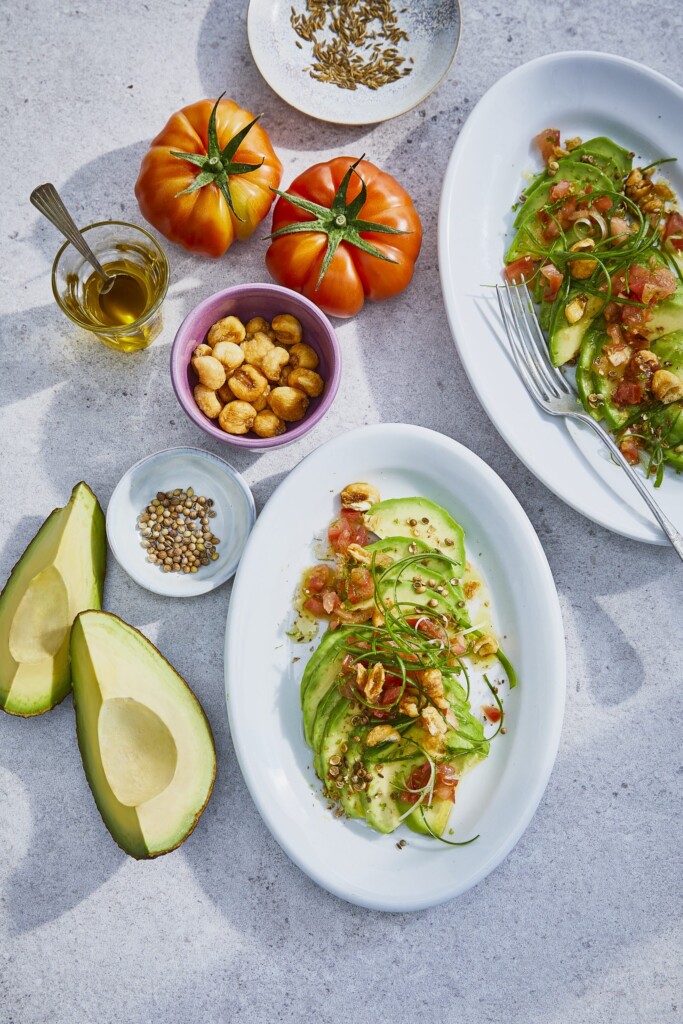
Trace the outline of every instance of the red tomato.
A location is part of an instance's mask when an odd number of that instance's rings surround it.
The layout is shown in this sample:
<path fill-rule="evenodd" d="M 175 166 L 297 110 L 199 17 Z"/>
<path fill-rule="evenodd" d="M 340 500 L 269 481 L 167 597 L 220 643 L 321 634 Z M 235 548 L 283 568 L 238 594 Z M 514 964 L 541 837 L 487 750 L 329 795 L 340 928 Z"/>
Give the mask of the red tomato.
<path fill-rule="evenodd" d="M 626 435 L 621 441 L 619 446 L 627 461 L 632 465 L 637 465 L 640 460 L 640 452 L 637 438 L 635 438 L 630 435 Z"/>
<path fill-rule="evenodd" d="M 503 273 L 505 278 L 512 284 L 518 284 L 525 280 L 529 281 L 533 275 L 535 270 L 534 263 L 530 256 L 526 255 L 505 266 Z"/>
<path fill-rule="evenodd" d="M 571 191 L 571 185 L 568 180 L 562 179 L 551 186 L 549 197 L 551 202 L 555 202 L 568 196 Z"/>
<path fill-rule="evenodd" d="M 642 290 L 642 301 L 649 305 L 665 300 L 675 293 L 677 289 L 677 278 L 671 271 L 664 267 L 659 267 L 651 273 L 650 280 L 647 281 Z"/>
<path fill-rule="evenodd" d="M 421 246 L 422 232 L 420 220 L 409 195 L 395 179 L 368 161 L 339 157 L 310 167 L 295 179 L 287 193 L 278 200 L 274 210 L 272 226 L 273 235 L 294 225 L 294 233 L 285 233 L 273 238 L 266 255 L 268 269 L 276 281 L 305 295 L 331 316 L 346 317 L 355 315 L 367 299 L 380 301 L 401 293 L 410 282 Z M 324 276 L 320 277 L 331 233 L 343 229 L 343 234 Z M 297 199 L 315 203 L 321 211 L 318 217 L 295 204 Z M 315 220 L 317 225 L 312 231 L 298 231 L 297 225 Z M 367 193 L 359 211 L 353 208 L 353 201 L 361 195 L 364 187 Z M 337 217 L 332 212 L 332 204 L 342 196 Z M 355 167 L 345 192 L 344 180 L 351 167 Z M 360 247 L 349 240 L 355 237 L 365 245 Z M 382 227 L 391 229 L 391 233 L 381 232 Z M 367 243 L 376 251 L 367 252 Z M 380 230 L 372 231 L 374 225 L 380 226 Z"/>
<path fill-rule="evenodd" d="M 486 718 L 492 723 L 498 723 L 501 718 L 501 712 L 497 705 L 483 705 L 482 710 Z"/>
<path fill-rule="evenodd" d="M 552 302 L 556 297 L 563 280 L 563 275 L 552 263 L 548 263 L 541 268 L 540 272 L 547 282 L 547 286 L 542 297 L 545 301 Z"/>
<path fill-rule="evenodd" d="M 683 216 L 677 212 L 670 213 L 664 226 L 663 237 L 665 241 L 669 241 L 672 247 L 679 251 L 683 251 Z"/>
<path fill-rule="evenodd" d="M 328 529 L 328 539 L 333 549 L 339 552 L 345 552 L 350 544 L 354 543 L 364 547 L 368 543 L 369 535 L 362 521 L 362 513 L 348 509 L 343 509 L 340 518 L 333 522 Z"/>
<path fill-rule="evenodd" d="M 305 585 L 310 592 L 317 594 L 324 590 L 327 587 L 331 586 L 335 578 L 335 572 L 330 566 L 322 564 L 316 566 L 308 572 Z"/>
<path fill-rule="evenodd" d="M 555 156 L 555 148 L 560 144 L 560 131 L 556 129 L 545 129 L 535 136 L 534 140 L 540 152 L 541 156 L 546 163 Z"/>
<path fill-rule="evenodd" d="M 374 593 L 374 581 L 372 575 L 369 570 L 361 566 L 352 568 L 347 583 L 347 596 L 350 603 L 355 605 L 373 597 Z"/>

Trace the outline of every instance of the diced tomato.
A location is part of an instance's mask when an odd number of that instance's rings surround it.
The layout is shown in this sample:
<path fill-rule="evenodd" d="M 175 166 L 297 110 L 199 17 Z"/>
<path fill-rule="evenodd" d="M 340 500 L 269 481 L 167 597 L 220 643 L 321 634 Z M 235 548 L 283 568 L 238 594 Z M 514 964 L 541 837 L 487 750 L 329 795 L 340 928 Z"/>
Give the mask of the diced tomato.
<path fill-rule="evenodd" d="M 422 794 L 413 791 L 423 789 L 429 781 L 431 776 L 431 767 L 428 761 L 414 769 L 407 780 L 406 785 L 406 789 L 401 794 L 402 800 L 407 803 L 416 803 Z"/>
<path fill-rule="evenodd" d="M 447 637 L 446 631 L 437 623 L 431 618 L 427 616 L 421 617 L 411 617 L 406 619 L 407 624 L 430 637 L 444 642 Z"/>
<path fill-rule="evenodd" d="M 316 566 L 308 572 L 305 583 L 306 588 L 312 593 L 317 594 L 333 583 L 335 576 L 334 570 L 328 565 L 321 564 Z"/>
<path fill-rule="evenodd" d="M 620 449 L 629 463 L 632 465 L 637 465 L 640 459 L 640 451 L 637 438 L 635 438 L 631 435 L 627 435 L 620 441 L 619 445 Z"/>
<path fill-rule="evenodd" d="M 683 251 L 683 216 L 677 212 L 670 213 L 664 226 L 663 235 L 664 240 L 669 242 L 672 247 L 679 251 Z"/>
<path fill-rule="evenodd" d="M 621 307 L 621 320 L 623 325 L 631 330 L 637 329 L 647 322 L 651 315 L 651 311 L 647 307 L 624 304 Z"/>
<path fill-rule="evenodd" d="M 642 292 L 642 301 L 649 305 L 665 300 L 675 293 L 677 289 L 677 279 L 675 275 L 665 267 L 658 267 L 651 275 L 650 279 L 644 286 Z"/>
<path fill-rule="evenodd" d="M 555 218 L 550 216 L 545 210 L 541 209 L 537 215 L 543 226 L 543 237 L 545 241 L 551 242 L 558 238 L 560 233 L 560 228 Z"/>
<path fill-rule="evenodd" d="M 305 601 L 303 606 L 305 610 L 315 617 L 321 618 L 326 615 L 321 598 L 317 596 L 311 596 Z"/>
<path fill-rule="evenodd" d="M 651 358 L 653 353 L 648 353 L 647 357 L 643 359 L 643 354 L 641 349 L 634 353 L 626 367 L 624 376 L 627 380 L 642 383 L 646 388 L 650 386 L 654 374 L 659 368 L 659 364 L 657 360 Z"/>
<path fill-rule="evenodd" d="M 374 581 L 372 575 L 369 570 L 361 566 L 353 568 L 350 573 L 347 584 L 347 597 L 351 604 L 357 604 L 373 597 L 374 593 Z"/>
<path fill-rule="evenodd" d="M 614 394 L 614 401 L 620 405 L 638 405 L 643 401 L 644 395 L 644 389 L 640 383 L 623 380 L 618 386 Z"/>
<path fill-rule="evenodd" d="M 560 131 L 556 129 L 545 129 L 535 136 L 534 140 L 540 152 L 542 158 L 546 163 L 555 156 L 555 148 L 559 146 L 560 140 Z"/>
<path fill-rule="evenodd" d="M 482 711 L 485 716 L 490 722 L 495 724 L 499 722 L 501 718 L 501 712 L 499 707 L 495 705 L 482 705 Z"/>
<path fill-rule="evenodd" d="M 544 301 L 552 302 L 556 297 L 563 280 L 563 275 L 552 263 L 548 263 L 541 268 L 541 274 L 547 282 L 547 287 L 544 292 L 543 297 Z"/>
<path fill-rule="evenodd" d="M 568 196 L 571 191 L 571 185 L 568 180 L 562 179 L 551 186 L 549 197 L 551 202 L 555 202 Z"/>
<path fill-rule="evenodd" d="M 441 764 L 437 766 L 434 793 L 436 799 L 455 801 L 455 790 L 459 781 L 456 771 L 451 764 Z"/>
<path fill-rule="evenodd" d="M 610 219 L 609 224 L 610 234 L 615 241 L 615 244 L 620 244 L 627 239 L 626 238 L 630 232 L 629 223 L 622 217 L 615 216 Z"/>
<path fill-rule="evenodd" d="M 335 629 L 341 624 L 363 623 L 372 618 L 374 608 L 372 607 L 366 609 L 348 610 L 339 606 L 332 615 L 330 624 L 330 628 Z"/>
<path fill-rule="evenodd" d="M 651 276 L 650 272 L 647 268 L 639 266 L 638 264 L 633 264 L 628 270 L 627 276 L 628 292 L 628 297 L 642 302 L 643 291 Z"/>
<path fill-rule="evenodd" d="M 503 274 L 507 281 L 512 284 L 521 284 L 524 280 L 529 281 L 535 272 L 534 263 L 530 256 L 526 255 L 507 265 L 504 269 Z"/>
<path fill-rule="evenodd" d="M 343 552 L 347 550 L 350 544 L 354 543 L 364 547 L 368 542 L 369 535 L 362 521 L 362 514 L 353 510 L 343 509 L 339 519 L 335 520 L 328 529 L 328 539 L 333 549 L 339 552 Z"/>
<path fill-rule="evenodd" d="M 456 655 L 461 656 L 467 651 L 468 643 L 467 638 L 462 635 L 458 635 L 451 641 L 450 646 L 451 651 Z"/>
<path fill-rule="evenodd" d="M 591 209 L 597 210 L 599 212 L 604 213 L 610 210 L 612 206 L 612 199 L 608 196 L 603 195 L 597 197 L 589 204 Z"/>

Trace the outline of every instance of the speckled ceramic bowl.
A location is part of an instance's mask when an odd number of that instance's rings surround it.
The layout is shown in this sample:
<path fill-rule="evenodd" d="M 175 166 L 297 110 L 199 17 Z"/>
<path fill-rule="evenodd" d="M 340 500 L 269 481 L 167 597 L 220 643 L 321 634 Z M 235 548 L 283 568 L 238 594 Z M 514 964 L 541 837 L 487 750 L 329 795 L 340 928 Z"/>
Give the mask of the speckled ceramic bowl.
<path fill-rule="evenodd" d="M 255 283 L 230 287 L 205 299 L 186 316 L 177 333 L 171 351 L 171 379 L 178 401 L 189 418 L 215 440 L 237 447 L 262 451 L 292 443 L 309 431 L 320 421 L 332 405 L 338 389 L 341 373 L 340 347 L 335 331 L 326 316 L 308 299 L 297 293 L 277 285 Z M 194 400 L 193 390 L 198 381 L 191 364 L 192 350 L 204 340 L 211 326 L 223 317 L 235 315 L 244 322 L 258 315 L 269 320 L 281 313 L 290 313 L 302 323 L 303 341 L 316 350 L 320 363 L 318 371 L 326 384 L 321 396 L 311 399 L 305 417 L 300 421 L 289 424 L 285 433 L 274 438 L 261 438 L 252 433 L 245 435 L 232 435 L 225 432 L 212 420 L 199 410 Z"/>
<path fill-rule="evenodd" d="M 402 68 L 410 73 L 376 88 L 359 85 L 353 90 L 311 77 L 309 71 L 316 60 L 313 55 L 313 39 L 330 42 L 333 38 L 330 26 L 335 9 L 329 9 L 325 28 L 316 30 L 313 37 L 299 36 L 292 25 L 292 19 L 306 15 L 306 3 L 295 0 L 250 0 L 247 23 L 249 43 L 254 61 L 270 87 L 292 106 L 310 116 L 337 124 L 361 125 L 378 122 L 399 116 L 423 101 L 443 80 L 455 59 L 460 37 L 461 21 L 460 0 L 396 0 L 393 4 L 399 36 L 394 44 L 403 60 Z M 381 43 L 377 21 L 373 21 L 371 39 Z M 354 51 L 367 61 L 373 52 L 361 48 Z M 386 38 L 382 48 L 392 45 Z"/>

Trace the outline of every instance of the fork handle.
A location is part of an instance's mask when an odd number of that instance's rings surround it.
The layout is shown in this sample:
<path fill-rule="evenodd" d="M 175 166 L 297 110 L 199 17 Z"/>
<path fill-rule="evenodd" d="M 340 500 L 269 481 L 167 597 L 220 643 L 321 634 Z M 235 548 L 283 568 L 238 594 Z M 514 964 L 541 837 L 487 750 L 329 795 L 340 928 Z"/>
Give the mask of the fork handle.
<path fill-rule="evenodd" d="M 619 463 L 648 506 L 654 516 L 662 528 L 679 557 L 683 562 L 683 536 L 674 526 L 665 514 L 653 496 L 650 488 L 629 463 L 614 440 L 597 421 L 587 414 L 580 414 L 577 418 L 590 425 L 607 446 Z"/>

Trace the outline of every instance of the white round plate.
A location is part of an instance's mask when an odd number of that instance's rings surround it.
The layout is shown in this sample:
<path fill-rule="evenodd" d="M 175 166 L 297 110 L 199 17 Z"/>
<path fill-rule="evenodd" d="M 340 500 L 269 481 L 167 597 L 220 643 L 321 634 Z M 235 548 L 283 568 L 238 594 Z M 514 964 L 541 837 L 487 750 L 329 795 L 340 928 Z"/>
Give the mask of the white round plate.
<path fill-rule="evenodd" d="M 312 63 L 312 43 L 302 40 L 291 26 L 291 12 L 305 13 L 305 0 L 251 0 L 248 13 L 248 37 L 253 58 L 261 74 L 273 90 L 290 105 L 310 116 L 337 124 L 363 125 L 390 119 L 404 113 L 422 101 L 439 85 L 453 62 L 459 42 L 461 21 L 459 0 L 423 0 L 419 3 L 393 0 L 399 27 L 407 32 L 410 41 L 396 44 L 400 54 L 406 57 L 405 67 L 411 66 L 411 73 L 375 90 L 360 85 L 353 91 L 313 79 L 305 69 Z"/>
<path fill-rule="evenodd" d="M 227 701 L 232 739 L 246 783 L 267 826 L 291 859 L 318 884 L 351 903 L 386 911 L 415 911 L 444 902 L 469 889 L 497 866 L 515 845 L 535 812 L 553 766 L 560 736 L 565 694 L 564 635 L 558 599 L 547 561 L 531 524 L 510 490 L 483 461 L 452 439 L 419 426 L 386 424 L 359 428 L 320 446 L 291 472 L 266 504 L 250 537 L 234 583 L 227 625 L 225 653 Z M 518 672 L 520 684 L 506 699 L 507 733 L 493 744 L 489 757 L 462 783 L 451 823 L 457 839 L 481 834 L 470 846 L 453 848 L 401 828 L 383 837 L 360 821 L 335 820 L 322 797 L 303 735 L 299 692 L 300 678 L 313 645 L 293 642 L 286 634 L 293 621 L 292 601 L 303 570 L 317 560 L 313 549 L 338 508 L 338 493 L 347 483 L 357 480 L 372 482 L 384 498 L 421 495 L 444 505 L 465 528 L 468 557 L 486 578 L 492 598 L 494 623 Z M 402 837 L 408 842 L 402 850 L 395 845 Z"/>
<path fill-rule="evenodd" d="M 663 76 L 627 59 L 599 53 L 576 52 L 554 54 L 531 61 L 502 78 L 481 99 L 461 132 L 449 162 L 442 193 L 439 218 L 439 260 L 444 301 L 460 358 L 482 405 L 502 436 L 525 465 L 561 499 L 603 527 L 636 540 L 665 545 L 667 539 L 620 467 L 610 461 L 607 451 L 590 429 L 550 419 L 535 406 L 519 378 L 508 351 L 493 286 L 500 281 L 504 253 L 512 236 L 513 205 L 523 188 L 524 176 L 541 168 L 531 139 L 545 127 L 560 128 L 563 137 L 607 135 L 636 154 L 636 162 L 645 165 L 665 156 L 678 156 L 679 163 L 666 165 L 666 175 L 680 197 L 683 193 L 683 89 Z M 655 492 L 669 518 L 683 530 L 683 478 L 667 471 L 663 486 Z"/>
<path fill-rule="evenodd" d="M 107 508 L 106 525 L 108 542 L 118 563 L 135 582 L 151 592 L 172 597 L 192 597 L 214 590 L 234 575 L 256 515 L 253 497 L 244 479 L 228 463 L 209 452 L 191 447 L 179 447 L 158 452 L 138 462 L 127 471 L 114 489 Z M 149 562 L 137 527 L 138 516 L 159 491 L 193 487 L 196 494 L 214 499 L 216 515 L 211 521 L 213 534 L 221 539 L 216 549 L 220 557 L 192 574 L 165 573 L 156 565 Z"/>

